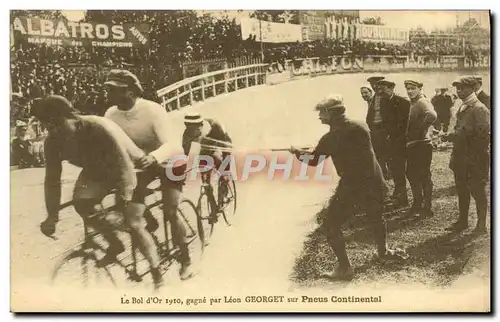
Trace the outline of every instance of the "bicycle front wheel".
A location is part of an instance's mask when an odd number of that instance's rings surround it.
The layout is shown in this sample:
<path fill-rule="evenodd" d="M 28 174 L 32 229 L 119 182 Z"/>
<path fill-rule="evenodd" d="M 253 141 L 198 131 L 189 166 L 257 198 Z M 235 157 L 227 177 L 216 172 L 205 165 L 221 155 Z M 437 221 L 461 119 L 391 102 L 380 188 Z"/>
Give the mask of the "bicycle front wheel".
<path fill-rule="evenodd" d="M 53 286 L 72 287 L 87 287 L 98 288 L 116 287 L 116 283 L 111 273 L 107 267 L 98 267 L 95 252 L 89 249 L 85 249 L 81 248 L 73 251 L 60 260 L 55 267 L 52 273 L 51 279 Z"/>
<path fill-rule="evenodd" d="M 202 239 L 199 235 L 198 231 L 192 223 L 198 223 L 199 216 L 196 205 L 188 199 L 183 198 L 179 203 L 177 211 L 180 219 L 182 223 L 185 228 L 186 234 L 185 238 L 188 245 L 189 251 L 191 254 L 191 258 L 200 258 L 204 249 L 204 244 Z"/>
<path fill-rule="evenodd" d="M 234 215 L 236 214 L 237 203 L 237 199 L 236 186 L 234 181 L 231 177 L 227 180 L 223 180 L 222 178 L 219 178 L 218 183 L 218 203 L 224 217 L 224 219 L 227 225 L 230 226 Z"/>
<path fill-rule="evenodd" d="M 203 244 L 203 247 L 208 246 L 209 242 L 214 230 L 215 222 L 211 214 L 216 210 L 214 210 L 215 202 L 207 192 L 203 190 L 200 195 L 198 199 L 197 207 L 196 207 L 198 214 L 197 221 L 198 233 Z"/>

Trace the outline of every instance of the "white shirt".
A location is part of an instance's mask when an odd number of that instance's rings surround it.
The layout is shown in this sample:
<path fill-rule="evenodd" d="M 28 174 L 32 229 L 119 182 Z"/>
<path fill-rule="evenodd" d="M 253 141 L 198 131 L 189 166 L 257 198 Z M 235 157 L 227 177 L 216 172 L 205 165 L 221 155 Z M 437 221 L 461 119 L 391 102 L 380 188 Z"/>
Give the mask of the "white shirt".
<path fill-rule="evenodd" d="M 183 150 L 180 137 L 173 137 L 169 130 L 168 115 L 165 109 L 158 103 L 140 98 L 138 98 L 135 104 L 130 110 L 126 111 L 121 110 L 114 106 L 107 110 L 105 117 L 110 119 L 117 123 L 132 140 L 135 144 L 147 154 L 151 155 L 160 163 L 164 163 L 172 156 L 181 154 Z"/>

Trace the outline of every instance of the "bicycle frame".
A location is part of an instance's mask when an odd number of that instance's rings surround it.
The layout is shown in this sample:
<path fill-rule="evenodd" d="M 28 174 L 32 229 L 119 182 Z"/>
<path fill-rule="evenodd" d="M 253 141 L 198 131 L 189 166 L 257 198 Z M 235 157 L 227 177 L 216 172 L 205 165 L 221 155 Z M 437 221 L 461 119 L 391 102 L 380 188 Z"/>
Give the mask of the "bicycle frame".
<path fill-rule="evenodd" d="M 84 234 L 84 240 L 74 250 L 69 252 L 57 266 L 51 278 L 54 280 L 60 267 L 68 260 L 74 257 L 83 257 L 84 270 L 84 274 L 87 274 L 88 267 L 85 265 L 88 260 L 98 260 L 94 253 L 97 251 L 105 252 L 104 248 L 94 239 L 101 234 L 96 231 L 88 224 L 88 218 L 83 220 Z M 135 282 L 140 282 L 144 276 L 148 274 L 149 270 L 139 273 L 137 265 L 138 263 L 137 253 L 138 249 L 137 241 L 133 233 L 130 229 L 122 229 L 115 227 L 119 231 L 125 232 L 130 236 L 132 261 L 131 263 L 124 262 L 129 256 L 122 259 L 115 258 L 114 264 L 118 265 L 125 273 L 128 279 Z M 169 244 L 170 240 L 169 225 L 171 225 L 169 218 L 163 212 L 163 222 L 165 238 L 164 243 L 160 242 L 158 237 L 153 232 L 149 232 L 153 238 L 160 258 L 160 265 L 167 263 L 167 268 L 171 265 L 179 254 L 179 250 L 174 247 L 171 248 Z M 115 205 L 105 208 L 103 212 L 93 216 L 102 216 L 118 209 L 116 203 Z M 161 199 L 147 205 L 146 212 L 163 204 Z M 73 201 L 69 201 L 61 205 L 60 210 L 64 209 L 73 205 Z M 190 230 L 194 231 L 184 214 L 181 212 L 182 219 L 188 225 Z M 156 189 L 150 189 L 150 195 L 162 189 L 158 188 Z M 194 237 L 186 243 L 191 244 L 196 238 L 196 232 Z M 114 285 L 114 279 L 110 276 L 113 283 Z M 112 191 L 108 196 L 114 193 Z M 107 273 L 110 275 L 106 268 Z"/>

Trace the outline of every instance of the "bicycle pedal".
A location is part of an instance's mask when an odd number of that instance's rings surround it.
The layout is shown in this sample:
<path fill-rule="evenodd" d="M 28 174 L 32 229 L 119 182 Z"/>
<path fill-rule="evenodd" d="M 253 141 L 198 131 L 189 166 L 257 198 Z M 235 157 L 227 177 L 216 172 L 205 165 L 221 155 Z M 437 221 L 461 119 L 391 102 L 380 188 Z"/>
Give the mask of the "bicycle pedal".
<path fill-rule="evenodd" d="M 138 282 L 142 282 L 142 280 L 143 280 L 141 276 L 140 276 L 135 272 L 129 272 L 129 277 L 127 278 L 131 281 Z"/>

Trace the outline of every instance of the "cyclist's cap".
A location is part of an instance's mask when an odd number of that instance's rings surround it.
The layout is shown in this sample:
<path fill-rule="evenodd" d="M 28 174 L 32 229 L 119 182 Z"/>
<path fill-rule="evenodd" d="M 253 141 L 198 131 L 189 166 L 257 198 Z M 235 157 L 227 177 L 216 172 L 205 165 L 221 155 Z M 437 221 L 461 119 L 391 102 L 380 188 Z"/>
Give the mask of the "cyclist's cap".
<path fill-rule="evenodd" d="M 422 88 L 423 87 L 423 83 L 419 81 L 415 80 L 405 80 L 404 83 L 405 86 L 410 85 L 415 86 L 419 88 Z"/>
<path fill-rule="evenodd" d="M 465 77 L 461 77 L 453 82 L 452 85 L 453 86 L 459 86 L 470 87 L 474 87 L 477 83 L 477 79 L 476 81 L 475 77 L 469 76 L 463 76 Z"/>
<path fill-rule="evenodd" d="M 331 94 L 326 97 L 322 100 L 316 105 L 316 110 L 326 110 L 339 113 L 342 114 L 345 112 L 345 109 L 343 97 L 339 94 Z"/>
<path fill-rule="evenodd" d="M 185 115 L 184 119 L 184 123 L 194 124 L 198 124 L 202 123 L 203 119 L 199 113 L 189 113 Z"/>
<path fill-rule="evenodd" d="M 78 110 L 73 107 L 71 102 L 65 98 L 61 96 L 57 95 L 51 95 L 43 99 L 35 100 L 32 111 L 32 115 L 38 119 L 42 122 L 55 119 L 69 118 L 73 118 L 77 114 L 81 114 Z"/>
<path fill-rule="evenodd" d="M 139 80 L 136 75 L 131 72 L 127 70 L 120 70 L 116 69 L 110 71 L 104 84 L 109 86 L 125 88 L 135 87 L 142 92 L 143 90 L 142 86 Z"/>

